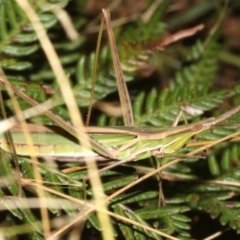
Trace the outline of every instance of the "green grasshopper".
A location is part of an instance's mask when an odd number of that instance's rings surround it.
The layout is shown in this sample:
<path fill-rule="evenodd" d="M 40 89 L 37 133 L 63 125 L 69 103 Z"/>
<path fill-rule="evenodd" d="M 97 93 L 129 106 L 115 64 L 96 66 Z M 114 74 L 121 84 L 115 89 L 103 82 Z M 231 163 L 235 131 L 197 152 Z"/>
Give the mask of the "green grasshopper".
<path fill-rule="evenodd" d="M 152 155 L 157 156 L 163 154 L 170 154 L 174 153 L 182 147 L 192 136 L 209 129 L 216 124 L 224 120 L 240 110 L 240 105 L 215 119 L 212 118 L 196 123 L 173 127 L 165 128 L 133 127 L 85 127 L 84 129 L 88 135 L 107 149 L 110 153 L 110 155 L 105 155 L 100 154 L 95 151 L 86 149 L 80 145 L 75 138 L 61 128 L 56 126 L 44 126 L 32 124 L 27 125 L 32 137 L 34 150 L 34 154 L 36 157 L 52 159 L 63 161 L 87 161 L 91 156 L 97 160 L 115 159 L 121 161 L 134 161 L 146 158 Z M 17 154 L 23 156 L 27 156 L 29 153 L 29 147 L 23 135 L 23 132 L 20 125 L 18 124 L 11 129 L 11 131 Z M 0 141 L 2 150 L 11 152 L 10 144 L 5 138 L 1 138 Z"/>

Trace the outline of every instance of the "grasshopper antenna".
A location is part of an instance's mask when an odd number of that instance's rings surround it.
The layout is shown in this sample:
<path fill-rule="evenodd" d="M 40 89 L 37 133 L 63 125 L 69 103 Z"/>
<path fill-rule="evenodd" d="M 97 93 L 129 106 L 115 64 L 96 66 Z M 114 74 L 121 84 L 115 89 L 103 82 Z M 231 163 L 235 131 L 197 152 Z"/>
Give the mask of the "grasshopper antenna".
<path fill-rule="evenodd" d="M 92 86 L 90 98 L 89 106 L 87 114 L 86 122 L 86 126 L 89 126 L 91 115 L 93 103 L 94 95 L 95 86 L 97 74 L 97 68 L 99 56 L 101 43 L 102 35 L 104 25 L 104 21 L 102 18 L 101 22 L 98 37 L 96 51 L 95 51 L 96 53 L 94 63 L 93 75 L 92 80 Z"/>

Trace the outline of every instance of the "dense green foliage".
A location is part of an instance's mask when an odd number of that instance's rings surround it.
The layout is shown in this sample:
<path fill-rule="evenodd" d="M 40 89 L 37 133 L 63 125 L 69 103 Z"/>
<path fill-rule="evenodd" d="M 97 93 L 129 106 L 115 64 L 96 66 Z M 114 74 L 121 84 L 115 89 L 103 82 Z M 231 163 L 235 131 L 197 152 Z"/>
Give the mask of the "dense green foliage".
<path fill-rule="evenodd" d="M 221 6 L 219 11 L 212 1 L 203 1 L 197 8 L 193 5 L 186 9 L 184 15 L 178 14 L 169 17 L 170 1 L 163 1 L 154 12 L 148 22 L 144 22 L 140 17 L 133 22 L 116 28 L 117 42 L 122 63 L 125 80 L 130 83 L 130 92 L 136 126 L 151 126 L 156 127 L 171 126 L 180 110 L 187 106 L 202 113 L 200 117 L 186 113 L 186 119 L 190 122 L 195 122 L 208 117 L 215 117 L 239 104 L 240 81 L 220 87 L 217 81 L 220 77 L 219 54 L 229 49 L 221 43 L 220 25 L 229 10 L 240 7 L 230 2 L 229 7 Z M 145 180 L 109 202 L 109 209 L 115 213 L 148 226 L 155 228 L 179 239 L 200 239 L 222 229 L 227 225 L 237 233 L 240 233 L 239 195 L 240 157 L 240 146 L 238 142 L 224 142 L 206 150 L 207 160 L 203 160 L 201 156 L 186 158 L 178 164 L 173 165 L 162 172 L 162 181 L 166 204 L 165 206 L 158 206 L 158 176 Z M 40 103 L 52 97 L 58 106 L 53 109 L 55 113 L 70 122 L 69 116 L 65 106 L 62 102 L 54 76 L 27 17 L 14 0 L 0 0 L 0 64 L 9 81 Z M 66 72 L 70 79 L 76 101 L 84 116 L 88 107 L 92 82 L 92 73 L 95 54 L 95 42 L 98 37 L 94 35 L 94 43 L 91 45 L 92 37 L 88 32 L 89 15 L 85 6 L 85 1 L 77 0 L 70 1 L 54 0 L 50 1 L 30 1 L 48 34 Z M 18 196 L 18 184 L 15 178 L 15 168 L 11 155 L 1 152 L 0 173 L 2 181 L 0 192 L 1 204 L 5 206 L 1 219 L 5 230 L 0 232 L 10 236 L 23 234 L 26 239 L 43 239 L 43 226 L 38 209 L 32 209 L 26 201 L 9 200 L 8 196 Z M 38 167 L 46 187 L 80 200 L 84 199 L 82 179 L 88 172 L 78 168 L 82 163 L 67 163 L 51 162 L 40 159 Z M 132 163 L 101 173 L 105 194 L 110 195 L 120 188 L 126 186 L 155 167 L 155 159 L 147 159 L 140 162 Z M 98 65 L 98 74 L 95 87 L 94 102 L 105 99 L 116 100 L 117 86 L 107 41 L 101 49 Z M 188 28 L 192 18 L 196 23 L 200 17 L 209 24 L 206 14 L 211 17 L 210 26 L 203 34 L 198 33 L 188 40 L 182 40 L 169 46 L 163 51 L 157 51 L 157 46 L 149 43 L 164 37 L 166 33 Z M 143 228 L 112 218 L 116 239 L 164 239 L 155 233 L 147 231 Z M 69 214 L 74 219 L 85 206 L 79 206 L 70 201 L 65 201 L 64 197 L 45 191 L 45 197 L 57 200 L 56 207 L 49 206 L 49 219 L 55 220 Z M 77 40 L 71 41 L 67 38 L 61 25 L 50 9 L 51 3 L 63 8 L 71 16 L 74 26 L 81 35 Z M 196 136 L 198 141 L 219 139 L 239 130 L 240 112 L 227 121 L 236 125 L 220 126 Z M 91 213 L 84 227 L 82 239 L 89 239 L 95 236 L 100 236 L 101 226 L 95 213 Z M 91 124 L 105 126 L 122 124 L 122 120 L 94 111 Z M 32 161 L 27 158 L 19 158 L 22 177 L 26 179 L 35 179 Z M 197 231 L 192 225 L 196 224 L 202 229 L 202 213 L 206 213 L 213 219 L 208 219 L 210 225 L 217 219 L 221 224 L 205 233 Z M 40 196 L 36 186 L 22 187 L 22 199 Z M 13 105 L 5 91 L 4 93 L 4 103 L 9 116 L 14 112 Z M 46 124 L 55 124 L 44 116 L 38 116 L 28 121 Z M 155 74 L 148 78 L 142 73 L 155 66 Z M 18 98 L 22 110 L 28 108 L 29 104 Z M 193 149 L 185 147 L 176 155 L 184 155 Z M 92 188 L 87 186 L 87 199 L 92 200 Z M 176 158 L 168 157 L 162 160 L 162 165 Z M 143 81 L 150 82 L 154 78 L 154 82 L 146 86 Z M 76 171 L 66 171 L 71 167 L 76 167 Z M 46 94 L 50 88 L 55 94 Z M 52 226 L 52 232 L 61 228 Z M 218 106 L 227 106 L 224 110 Z M 193 221 L 199 217 L 199 223 Z M 145 166 L 143 171 L 139 166 Z M 16 226 L 23 226 L 19 230 Z"/>

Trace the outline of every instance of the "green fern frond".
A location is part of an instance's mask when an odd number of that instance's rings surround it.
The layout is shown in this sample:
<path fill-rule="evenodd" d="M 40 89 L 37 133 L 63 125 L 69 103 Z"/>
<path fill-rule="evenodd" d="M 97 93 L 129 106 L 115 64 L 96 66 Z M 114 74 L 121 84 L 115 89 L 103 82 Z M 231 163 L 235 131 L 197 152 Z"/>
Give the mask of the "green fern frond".
<path fill-rule="evenodd" d="M 0 53 L 2 57 L 7 59 L 16 58 L 17 60 L 15 64 L 7 65 L 2 65 L 3 69 L 10 70 L 21 71 L 31 69 L 33 66 L 32 62 L 26 58 L 36 53 L 39 49 L 39 45 L 37 42 L 37 37 L 32 28 L 26 16 L 15 1 L 11 0 L 6 1 L 1 1 L 0 6 L 0 22 L 1 20 L 0 29 Z M 57 23 L 57 19 L 54 15 L 49 12 L 43 12 L 39 11 L 38 7 L 35 5 L 36 10 L 38 11 L 38 15 L 44 26 L 46 30 L 52 28 Z"/>
<path fill-rule="evenodd" d="M 227 224 L 238 233 L 240 232 L 240 227 L 239 210 L 237 204 L 235 208 L 235 206 L 236 202 L 225 201 L 223 200 L 231 198 L 230 193 L 229 195 L 230 191 L 226 189 L 224 193 L 219 193 L 211 194 L 207 193 L 199 194 L 192 194 L 187 197 L 188 200 L 190 205 L 194 208 L 203 210 L 207 212 L 212 218 L 219 218 L 220 223 L 223 225 L 227 225 Z"/>

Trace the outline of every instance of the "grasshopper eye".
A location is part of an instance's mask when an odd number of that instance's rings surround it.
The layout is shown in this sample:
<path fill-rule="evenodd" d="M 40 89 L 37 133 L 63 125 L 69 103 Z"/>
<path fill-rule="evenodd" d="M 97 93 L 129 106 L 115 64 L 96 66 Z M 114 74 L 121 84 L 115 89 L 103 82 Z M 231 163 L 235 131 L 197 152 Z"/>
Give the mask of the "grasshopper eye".
<path fill-rule="evenodd" d="M 192 127 L 192 131 L 195 132 L 201 131 L 203 128 L 203 124 L 202 123 L 198 123 Z"/>

